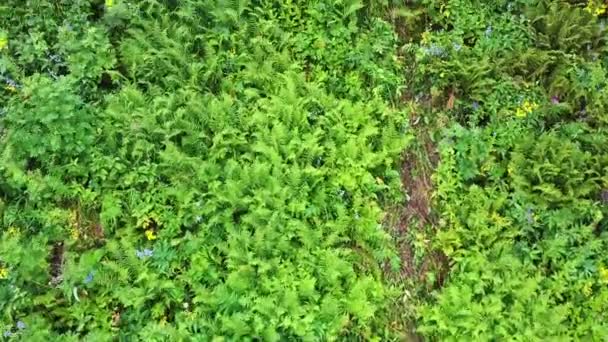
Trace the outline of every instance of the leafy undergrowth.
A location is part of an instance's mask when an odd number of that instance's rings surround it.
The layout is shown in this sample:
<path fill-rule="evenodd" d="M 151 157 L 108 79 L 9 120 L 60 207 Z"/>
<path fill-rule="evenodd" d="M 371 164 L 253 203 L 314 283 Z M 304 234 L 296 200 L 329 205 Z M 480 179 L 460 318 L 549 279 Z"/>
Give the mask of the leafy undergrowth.
<path fill-rule="evenodd" d="M 438 221 L 431 234 L 421 238 L 431 242 L 419 253 L 422 257 L 434 249 L 446 254 L 452 267 L 444 285 L 421 295 L 417 330 L 431 340 L 565 340 L 604 341 L 608 336 L 608 258 L 605 252 L 608 245 L 608 164 L 607 65 L 605 19 L 605 4 L 557 1 L 488 1 L 452 0 L 443 2 L 429 0 L 424 11 L 432 28 L 420 33 L 419 40 L 405 46 L 416 57 L 419 99 L 424 102 L 425 91 L 431 95 L 432 106 L 428 113 L 441 159 L 433 176 Z"/>
<path fill-rule="evenodd" d="M 383 317 L 395 291 L 383 279 L 382 264 L 398 265 L 398 257 L 382 224 L 381 204 L 393 202 L 401 196 L 397 160 L 409 141 L 406 116 L 392 104 L 403 81 L 394 32 L 389 24 L 372 16 L 360 15 L 358 3 L 258 1 L 38 1 L 24 7 L 16 0 L 0 5 L 0 26 L 3 30 L 0 72 L 3 76 L 0 178 L 2 240 L 0 244 L 0 307 L 5 336 L 33 340 L 183 340 L 195 335 L 205 340 L 331 340 L 341 337 L 367 340 L 392 336 Z"/>
<path fill-rule="evenodd" d="M 0 325 L 4 339 L 76 341 L 135 340 L 285 341 L 348 340 L 605 340 L 608 336 L 608 129 L 608 58 L 605 27 L 606 5 L 600 1 L 496 0 L 349 1 L 249 0 L 122 0 L 34 1 L 6 0 L 0 6 Z"/>

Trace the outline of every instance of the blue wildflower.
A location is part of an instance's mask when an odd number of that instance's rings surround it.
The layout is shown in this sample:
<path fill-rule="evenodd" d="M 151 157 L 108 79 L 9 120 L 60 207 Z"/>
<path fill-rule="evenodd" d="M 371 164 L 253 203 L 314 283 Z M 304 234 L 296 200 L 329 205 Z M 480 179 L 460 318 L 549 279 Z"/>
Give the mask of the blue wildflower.
<path fill-rule="evenodd" d="M 491 35 L 493 31 L 493 29 L 491 25 L 487 27 L 485 31 L 485 36 L 487 37 L 491 36 Z"/>
<path fill-rule="evenodd" d="M 532 224 L 534 220 L 533 217 L 533 215 L 532 208 L 530 208 L 528 207 L 526 211 L 526 219 L 529 224 Z"/>
<path fill-rule="evenodd" d="M 3 333 L 3 337 L 10 337 L 14 334 L 10 331 L 4 331 Z"/>
<path fill-rule="evenodd" d="M 26 324 L 23 321 L 19 320 L 18 322 L 17 320 L 16 327 L 20 330 L 24 330 L 26 328 Z"/>
<path fill-rule="evenodd" d="M 151 257 L 153 254 L 153 250 L 145 248 L 147 249 L 141 250 L 136 250 L 136 255 L 139 259 L 143 259 L 147 257 Z"/>
<path fill-rule="evenodd" d="M 94 277 L 94 271 L 90 271 L 92 272 L 89 272 L 84 281 L 85 284 L 88 284 L 92 282 Z"/>
<path fill-rule="evenodd" d="M 6 85 L 6 86 L 17 89 L 22 87 L 22 86 L 15 81 L 7 77 L 3 77 L 4 81 Z"/>
<path fill-rule="evenodd" d="M 437 44 L 432 44 L 431 46 L 427 48 L 427 47 L 422 48 L 423 53 L 426 55 L 428 55 L 437 57 L 441 57 L 445 55 L 445 50 L 439 46 L 435 45 Z"/>
<path fill-rule="evenodd" d="M 478 102 L 476 101 L 475 100 L 472 104 L 473 111 L 474 110 L 478 110 L 480 106 Z"/>
<path fill-rule="evenodd" d="M 453 46 L 454 50 L 459 51 L 462 49 L 462 45 L 457 43 L 453 43 Z"/>
<path fill-rule="evenodd" d="M 60 56 L 57 54 L 51 54 L 50 56 L 49 54 L 49 59 L 53 62 L 58 63 L 62 63 L 62 61 L 61 56 Z"/>
<path fill-rule="evenodd" d="M 444 49 L 434 44 L 433 43 L 429 49 L 428 48 L 428 53 L 433 56 L 439 57 L 444 55 Z"/>

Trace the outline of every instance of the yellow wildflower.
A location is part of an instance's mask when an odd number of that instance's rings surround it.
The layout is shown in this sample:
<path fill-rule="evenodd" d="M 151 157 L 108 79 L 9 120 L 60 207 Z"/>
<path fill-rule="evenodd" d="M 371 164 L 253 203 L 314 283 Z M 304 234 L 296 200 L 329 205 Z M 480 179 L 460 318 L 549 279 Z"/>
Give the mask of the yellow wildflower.
<path fill-rule="evenodd" d="M 9 275 L 8 269 L 4 267 L 0 267 L 0 279 L 7 279 L 8 277 L 8 273 Z"/>
<path fill-rule="evenodd" d="M 108 8 L 110 8 L 114 6 L 114 0 L 105 0 L 105 6 Z"/>
<path fill-rule="evenodd" d="M 5 85 L 5 87 L 4 88 L 8 91 L 13 93 L 17 91 L 16 87 L 11 85 Z"/>
<path fill-rule="evenodd" d="M 155 240 L 157 237 L 154 232 L 153 230 L 149 229 L 145 231 L 145 235 L 148 240 Z"/>
<path fill-rule="evenodd" d="M 0 35 L 0 50 L 2 50 L 8 46 L 8 38 L 5 36 Z"/>
<path fill-rule="evenodd" d="M 605 4 L 600 4 L 598 0 L 590 0 L 585 8 L 587 12 L 591 13 L 596 16 L 600 16 L 607 12 L 606 11 L 608 6 L 608 5 L 604 3 Z"/>
<path fill-rule="evenodd" d="M 12 226 L 8 228 L 7 233 L 8 235 L 12 236 L 16 236 L 20 233 L 19 232 L 18 228 Z"/>
<path fill-rule="evenodd" d="M 516 114 L 515 112 L 516 117 L 522 118 L 525 117 L 532 112 L 538 107 L 537 103 L 526 100 L 522 104 L 518 109 L 517 107 Z"/>

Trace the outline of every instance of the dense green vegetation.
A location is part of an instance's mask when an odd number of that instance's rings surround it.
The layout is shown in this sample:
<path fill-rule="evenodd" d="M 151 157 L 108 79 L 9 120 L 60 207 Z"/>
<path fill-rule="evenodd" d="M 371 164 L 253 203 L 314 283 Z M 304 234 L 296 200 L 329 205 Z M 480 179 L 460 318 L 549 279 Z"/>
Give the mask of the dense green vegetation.
<path fill-rule="evenodd" d="M 600 1 L 490 0 L 359 1 L 355 0 L 34 0 L 5 0 L 0 5 L 0 245 L 0 326 L 4 339 L 73 341 L 88 340 L 200 341 L 383 340 L 605 340 L 608 336 L 608 203 L 608 58 L 605 25 L 606 5 Z"/>

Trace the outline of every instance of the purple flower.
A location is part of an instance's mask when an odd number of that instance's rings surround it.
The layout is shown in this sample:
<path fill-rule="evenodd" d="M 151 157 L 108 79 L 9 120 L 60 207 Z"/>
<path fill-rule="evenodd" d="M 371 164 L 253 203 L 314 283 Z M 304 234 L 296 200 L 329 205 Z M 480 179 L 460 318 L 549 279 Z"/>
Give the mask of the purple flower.
<path fill-rule="evenodd" d="M 558 96 L 552 96 L 551 100 L 552 104 L 556 104 L 555 105 L 560 103 L 559 98 Z"/>
<path fill-rule="evenodd" d="M 16 327 L 20 330 L 24 330 L 26 328 L 26 324 L 23 321 L 19 320 L 18 322 L 17 320 Z"/>
<path fill-rule="evenodd" d="M 89 272 L 84 281 L 85 284 L 91 283 L 93 281 L 94 275 L 94 271 L 90 271 L 92 272 Z"/>

